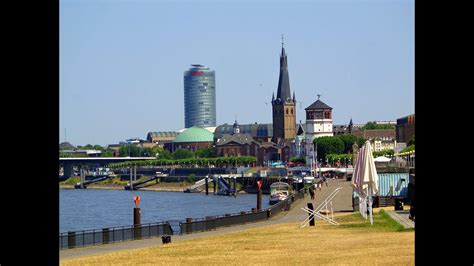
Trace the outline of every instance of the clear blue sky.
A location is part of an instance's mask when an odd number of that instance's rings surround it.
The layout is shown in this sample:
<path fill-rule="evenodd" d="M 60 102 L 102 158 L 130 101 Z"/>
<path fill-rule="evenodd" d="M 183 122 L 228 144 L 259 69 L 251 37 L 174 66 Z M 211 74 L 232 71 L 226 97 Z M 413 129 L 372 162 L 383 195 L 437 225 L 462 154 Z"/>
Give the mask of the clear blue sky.
<path fill-rule="evenodd" d="M 322 94 L 321 100 L 333 108 L 333 124 L 347 124 L 351 117 L 356 124 L 377 120 L 394 120 L 414 112 L 414 1 L 228 1 L 160 1 L 130 0 L 124 1 L 60 0 L 60 142 L 66 139 L 74 145 L 98 144 L 105 145 L 119 142 L 132 137 L 145 138 L 149 131 L 175 131 L 184 128 L 184 105 L 183 72 L 193 64 L 202 64 L 216 71 L 217 124 L 233 123 L 236 114 L 239 123 L 272 123 L 270 97 L 277 90 L 282 32 L 287 53 L 291 92 L 295 92 L 298 103 L 297 120 L 305 120 L 304 109 L 317 99 L 317 94 Z"/>

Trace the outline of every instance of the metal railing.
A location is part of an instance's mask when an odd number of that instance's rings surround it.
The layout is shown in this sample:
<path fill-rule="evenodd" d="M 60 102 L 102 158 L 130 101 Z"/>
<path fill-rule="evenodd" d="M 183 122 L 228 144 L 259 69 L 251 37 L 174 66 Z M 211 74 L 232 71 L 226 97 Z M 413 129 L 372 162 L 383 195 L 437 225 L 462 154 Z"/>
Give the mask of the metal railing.
<path fill-rule="evenodd" d="M 145 224 L 117 227 L 97 229 L 60 233 L 59 238 L 59 245 L 60 249 L 64 249 L 96 245 L 140 239 L 144 239 L 164 235 L 173 235 L 173 230 L 169 222 L 161 222 L 159 223 L 151 223 Z"/>
<path fill-rule="evenodd" d="M 292 194 L 286 199 L 266 209 L 258 211 L 254 208 L 248 212 L 242 211 L 239 213 L 228 214 L 217 216 L 209 216 L 197 219 L 188 218 L 184 221 L 172 221 L 153 223 L 107 228 L 60 233 L 59 238 L 59 246 L 60 250 L 64 249 L 97 245 L 148 238 L 166 235 L 181 234 L 186 234 L 203 231 L 213 230 L 222 227 L 261 221 L 265 220 L 283 211 L 288 211 L 293 203 L 304 197 L 304 190 L 302 189 Z"/>
<path fill-rule="evenodd" d="M 222 216 L 209 216 L 205 218 L 194 219 L 188 218 L 187 220 L 180 223 L 180 234 L 186 234 L 217 229 L 217 228 L 253 222 L 263 221 L 283 211 L 288 211 L 293 203 L 302 198 L 304 198 L 304 190 L 302 189 L 299 191 L 290 195 L 287 199 L 276 204 L 266 209 L 259 211 L 253 208 L 252 211 L 248 212 L 243 211 L 239 213 L 220 215 Z"/>

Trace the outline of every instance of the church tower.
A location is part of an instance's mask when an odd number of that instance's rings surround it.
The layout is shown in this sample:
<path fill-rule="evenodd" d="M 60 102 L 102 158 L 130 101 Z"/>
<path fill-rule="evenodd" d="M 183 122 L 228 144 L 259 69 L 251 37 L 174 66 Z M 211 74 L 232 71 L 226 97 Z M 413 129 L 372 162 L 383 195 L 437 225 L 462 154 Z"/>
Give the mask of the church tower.
<path fill-rule="evenodd" d="M 276 143 L 281 139 L 289 140 L 295 138 L 296 134 L 296 109 L 295 107 L 296 103 L 295 94 L 291 97 L 288 68 L 287 56 L 284 49 L 283 36 L 282 38 L 282 48 L 280 58 L 280 69 L 278 86 L 276 99 L 274 95 L 272 97 L 273 133 L 272 141 Z"/>

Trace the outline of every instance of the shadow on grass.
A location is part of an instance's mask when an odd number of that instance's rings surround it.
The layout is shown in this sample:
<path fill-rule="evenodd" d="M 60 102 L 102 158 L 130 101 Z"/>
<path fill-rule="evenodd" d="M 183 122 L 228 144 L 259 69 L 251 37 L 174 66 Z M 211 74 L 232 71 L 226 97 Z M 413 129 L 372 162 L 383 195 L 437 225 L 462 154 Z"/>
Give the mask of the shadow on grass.
<path fill-rule="evenodd" d="M 362 217 L 360 213 L 353 213 L 355 214 L 340 217 L 336 220 L 340 223 L 340 228 L 363 228 L 367 229 L 370 228 L 374 230 L 387 231 L 395 231 L 400 232 L 413 231 L 413 228 L 405 229 L 403 225 L 399 224 L 398 222 L 394 220 L 382 209 L 378 212 L 373 214 L 373 225 L 370 224 L 370 220 Z"/>

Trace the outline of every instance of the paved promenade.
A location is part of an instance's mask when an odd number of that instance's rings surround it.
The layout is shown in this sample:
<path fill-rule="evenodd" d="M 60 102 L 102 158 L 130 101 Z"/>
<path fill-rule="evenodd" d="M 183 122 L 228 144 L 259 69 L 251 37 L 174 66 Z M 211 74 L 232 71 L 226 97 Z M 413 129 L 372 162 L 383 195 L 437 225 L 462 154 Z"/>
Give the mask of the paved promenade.
<path fill-rule="evenodd" d="M 305 195 L 305 198 L 299 200 L 292 205 L 290 210 L 286 212 L 282 212 L 268 220 L 252 223 L 221 228 L 216 230 L 182 235 L 171 235 L 172 242 L 177 242 L 185 240 L 210 236 L 239 231 L 251 228 L 260 227 L 275 224 L 297 222 L 301 222 L 307 218 L 308 214 L 302 211 L 301 208 L 305 207 L 308 202 L 312 202 L 315 208 L 333 191 L 338 187 L 343 187 L 333 200 L 333 208 L 334 212 L 345 212 L 352 211 L 352 189 L 349 182 L 341 179 L 336 180 L 328 179 L 328 187 L 324 183 L 321 190 L 317 189 L 315 192 L 315 199 L 311 200 L 309 195 Z M 88 256 L 96 255 L 125 250 L 157 246 L 162 245 L 161 237 L 148 239 L 138 240 L 116 243 L 64 250 L 60 250 L 60 260 Z M 320 220 L 317 220 L 316 224 L 324 222 Z"/>
<path fill-rule="evenodd" d="M 409 219 L 409 210 L 395 211 L 391 210 L 386 212 L 395 220 L 406 228 L 415 228 L 415 222 Z"/>

